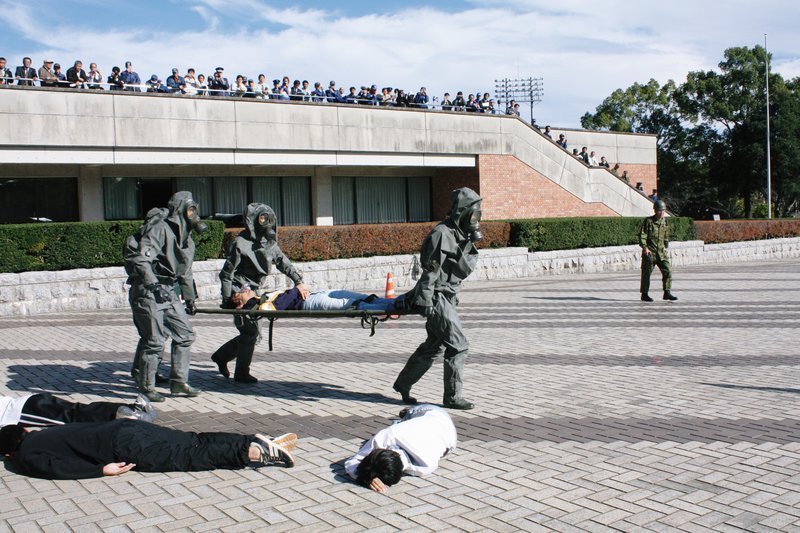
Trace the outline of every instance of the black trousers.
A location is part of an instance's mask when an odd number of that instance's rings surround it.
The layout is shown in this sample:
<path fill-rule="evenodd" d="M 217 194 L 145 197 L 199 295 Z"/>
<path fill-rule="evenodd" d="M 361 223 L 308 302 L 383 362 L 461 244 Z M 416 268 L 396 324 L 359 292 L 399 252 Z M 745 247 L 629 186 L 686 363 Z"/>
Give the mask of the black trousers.
<path fill-rule="evenodd" d="M 240 469 L 250 464 L 248 453 L 250 443 L 254 440 L 253 436 L 219 432 L 211 433 L 185 432 L 142 422 L 124 423 L 115 434 L 113 444 L 115 459 L 121 462 L 130 462 L 136 464 L 135 470 L 143 472 L 200 471 L 219 469 Z"/>
<path fill-rule="evenodd" d="M 25 402 L 22 411 L 19 424 L 25 427 L 62 425 L 67 423 L 82 422 L 103 422 L 115 420 L 118 408 L 124 404 L 108 402 L 94 402 L 87 404 L 76 403 L 56 397 L 49 393 L 34 394 L 34 395 Z"/>

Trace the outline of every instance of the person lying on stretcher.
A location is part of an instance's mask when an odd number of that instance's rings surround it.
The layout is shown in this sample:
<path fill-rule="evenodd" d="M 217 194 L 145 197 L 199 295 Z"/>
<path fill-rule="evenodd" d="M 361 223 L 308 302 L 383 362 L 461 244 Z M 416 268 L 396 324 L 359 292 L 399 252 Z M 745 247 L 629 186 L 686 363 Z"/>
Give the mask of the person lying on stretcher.
<path fill-rule="evenodd" d="M 251 290 L 247 289 L 234 294 L 231 299 L 237 309 L 251 309 L 256 307 L 260 310 L 268 311 L 281 310 L 371 310 L 391 312 L 403 306 L 404 294 L 394 299 L 380 298 L 373 294 L 367 294 L 344 290 L 327 290 L 311 292 L 304 300 L 298 288 L 294 288 L 264 294 L 260 297 Z"/>

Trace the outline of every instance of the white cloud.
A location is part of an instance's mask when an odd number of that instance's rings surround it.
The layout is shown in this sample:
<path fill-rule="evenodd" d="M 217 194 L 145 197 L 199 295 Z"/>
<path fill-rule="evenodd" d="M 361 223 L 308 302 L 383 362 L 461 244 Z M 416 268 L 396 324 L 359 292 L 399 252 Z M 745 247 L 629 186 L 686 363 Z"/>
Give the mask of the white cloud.
<path fill-rule="evenodd" d="M 493 91 L 496 77 L 544 77 L 545 98 L 536 108 L 538 122 L 576 128 L 581 115 L 597 106 L 612 90 L 654 78 L 662 83 L 670 78 L 680 82 L 688 71 L 715 68 L 726 47 L 763 44 L 763 32 L 770 33 L 770 49 L 775 55 L 774 70 L 792 78 L 800 73 L 800 59 L 793 23 L 800 19 L 800 3 L 768 0 L 755 4 L 741 0 L 718 2 L 711 16 L 700 15 L 695 1 L 677 0 L 673 2 L 598 0 L 590 4 L 577 0 L 511 0 L 481 0 L 458 12 L 446 12 L 435 7 L 402 9 L 386 14 L 347 15 L 341 12 L 295 7 L 280 10 L 261 0 L 199 0 L 187 8 L 201 16 L 207 27 L 189 30 L 176 25 L 175 32 L 154 33 L 146 28 L 121 30 L 114 28 L 81 33 L 63 23 L 46 32 L 27 4 L 4 2 L 3 8 L 26 39 L 42 44 L 28 55 L 52 54 L 68 65 L 75 58 L 98 62 L 105 73 L 130 58 L 143 78 L 157 72 L 163 78 L 173 66 L 208 72 L 218 65 L 225 66 L 229 78 L 240 72 L 252 77 L 263 72 L 270 79 L 285 76 L 313 81 L 335 80 L 341 85 L 379 84 L 415 90 L 425 84 L 431 93 Z"/>

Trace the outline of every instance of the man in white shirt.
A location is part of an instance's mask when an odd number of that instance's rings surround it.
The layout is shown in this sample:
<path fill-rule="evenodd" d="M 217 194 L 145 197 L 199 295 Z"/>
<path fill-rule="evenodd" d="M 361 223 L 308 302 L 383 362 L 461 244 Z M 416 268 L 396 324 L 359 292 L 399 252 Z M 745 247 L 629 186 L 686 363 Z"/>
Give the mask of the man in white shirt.
<path fill-rule="evenodd" d="M 122 418 L 142 420 L 152 422 L 156 417 L 155 410 L 145 396 L 139 395 L 134 403 L 129 405 L 111 402 L 94 402 L 87 404 L 76 403 L 56 397 L 48 393 L 29 394 L 16 398 L 12 397 L 0 396 L 0 427 L 18 424 L 24 427 L 37 427 L 61 425 L 76 422 L 104 422 Z"/>
<path fill-rule="evenodd" d="M 402 474 L 424 476 L 435 471 L 438 466 L 439 460 L 457 446 L 457 432 L 451 418 L 444 409 L 430 404 L 421 404 L 401 411 L 401 421 L 378 432 L 361 447 L 355 456 L 345 461 L 345 469 L 348 475 L 359 483 L 381 493 L 386 493 L 388 486 L 398 483 Z"/>

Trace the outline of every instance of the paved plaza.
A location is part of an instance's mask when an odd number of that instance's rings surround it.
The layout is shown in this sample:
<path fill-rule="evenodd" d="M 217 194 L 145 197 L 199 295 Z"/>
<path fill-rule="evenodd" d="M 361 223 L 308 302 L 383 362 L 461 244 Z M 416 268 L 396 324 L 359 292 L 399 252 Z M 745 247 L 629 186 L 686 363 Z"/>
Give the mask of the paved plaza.
<path fill-rule="evenodd" d="M 523 530 L 570 531 L 643 530 L 800 531 L 800 265 L 795 261 L 764 261 L 676 269 L 674 291 L 680 301 L 639 302 L 637 271 L 472 283 L 465 286 L 459 307 L 471 346 L 465 385 L 466 396 L 478 404 L 474 411 L 452 413 L 459 435 L 459 449 L 444 459 L 438 471 L 428 478 L 406 478 L 383 495 L 358 486 L 344 478 L 343 461 L 355 452 L 363 440 L 390 422 L 402 407 L 391 386 L 398 371 L 425 334 L 422 317 L 407 317 L 381 325 L 373 338 L 353 319 L 279 319 L 275 326 L 274 352 L 267 352 L 266 340 L 258 346 L 253 372 L 261 380 L 256 386 L 238 386 L 218 375 L 209 354 L 236 333 L 227 317 L 200 315 L 192 319 L 199 337 L 193 347 L 192 384 L 206 391 L 196 399 L 170 398 L 158 407 L 160 424 L 187 430 L 283 433 L 289 430 L 300 434 L 296 468 L 161 474 L 128 473 L 120 477 L 75 481 L 38 480 L 11 473 L 8 463 L 0 466 L 0 531 L 198 531 Z M 137 338 L 128 309 L 0 319 L 1 394 L 50 391 L 80 401 L 132 399 L 136 392 L 128 370 Z M 443 365 L 437 364 L 412 391 L 422 401 L 441 402 Z"/>

